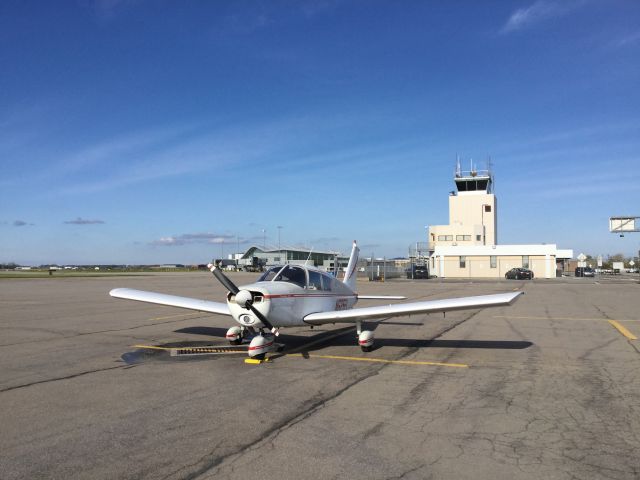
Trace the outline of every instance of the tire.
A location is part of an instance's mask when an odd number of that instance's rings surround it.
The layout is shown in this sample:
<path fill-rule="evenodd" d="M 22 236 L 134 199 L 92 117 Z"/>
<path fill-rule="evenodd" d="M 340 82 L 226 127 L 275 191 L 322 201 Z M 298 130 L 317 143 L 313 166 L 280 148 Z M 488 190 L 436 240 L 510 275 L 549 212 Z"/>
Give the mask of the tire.
<path fill-rule="evenodd" d="M 258 360 L 265 360 L 266 354 L 267 353 L 260 353 L 262 354 L 258 354 L 250 358 L 252 358 Z"/>
<path fill-rule="evenodd" d="M 372 346 L 361 346 L 361 350 L 364 352 L 371 352 L 373 348 Z"/>

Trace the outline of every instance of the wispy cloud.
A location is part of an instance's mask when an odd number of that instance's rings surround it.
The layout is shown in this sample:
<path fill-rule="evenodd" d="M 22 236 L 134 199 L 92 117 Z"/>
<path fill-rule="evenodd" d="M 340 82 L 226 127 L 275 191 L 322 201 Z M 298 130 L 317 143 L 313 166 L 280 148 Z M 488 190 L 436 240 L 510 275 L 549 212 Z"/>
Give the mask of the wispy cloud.
<path fill-rule="evenodd" d="M 162 237 L 149 243 L 151 246 L 180 246 L 188 244 L 229 244 L 246 243 L 246 240 L 238 239 L 235 235 L 212 233 L 188 233 L 175 236 Z"/>
<path fill-rule="evenodd" d="M 623 176 L 617 171 L 609 169 L 598 174 L 597 181 L 594 181 L 594 175 L 590 172 L 572 175 L 570 184 L 563 178 L 554 178 L 554 169 L 550 168 L 541 176 L 549 179 L 538 189 L 530 189 L 530 180 L 521 180 L 512 182 L 510 188 L 515 191 L 521 196 L 534 198 L 538 201 L 542 198 L 556 200 L 565 198 L 573 200 L 578 197 L 594 198 L 610 196 L 619 196 L 623 194 L 629 194 L 640 190 L 639 174 L 628 173 Z"/>
<path fill-rule="evenodd" d="M 94 0 L 93 7 L 96 17 L 103 22 L 107 22 L 117 17 L 120 12 L 137 4 L 142 3 L 141 0 Z"/>
<path fill-rule="evenodd" d="M 18 227 L 28 226 L 32 226 L 34 225 L 33 223 L 29 223 L 22 220 L 15 220 L 12 224 L 13 226 Z"/>
<path fill-rule="evenodd" d="M 612 43 L 612 46 L 616 48 L 621 48 L 628 47 L 636 45 L 640 45 L 640 30 L 635 32 L 631 33 L 619 38 Z"/>
<path fill-rule="evenodd" d="M 78 217 L 74 220 L 72 220 L 64 221 L 65 224 L 82 225 L 102 224 L 106 223 L 102 220 L 94 219 L 84 219 L 80 217 Z"/>
<path fill-rule="evenodd" d="M 337 0 L 307 0 L 297 1 L 283 7 L 276 2 L 249 2 L 249 6 L 244 2 L 239 1 L 230 3 L 232 7 L 231 11 L 220 19 L 219 24 L 215 26 L 215 30 L 221 34 L 248 35 L 266 28 L 312 18 L 333 10 L 341 3 Z"/>
<path fill-rule="evenodd" d="M 571 1 L 563 1 L 561 2 L 549 0 L 538 0 L 527 7 L 521 8 L 513 12 L 502 28 L 501 33 L 505 34 L 531 27 L 531 26 L 542 22 L 549 19 L 559 17 L 567 14 L 579 6 L 583 2 Z"/>
<path fill-rule="evenodd" d="M 256 125 L 242 125 L 208 129 L 204 127 L 193 130 L 176 128 L 170 129 L 160 128 L 137 135 L 122 136 L 86 148 L 79 152 L 57 162 L 62 168 L 51 171 L 52 176 L 64 171 L 65 185 L 59 193 L 70 194 L 82 194 L 99 192 L 155 180 L 197 173 L 214 171 L 218 172 L 233 165 L 253 162 L 276 151 L 286 144 L 290 137 L 286 133 L 297 127 L 295 118 Z M 165 139 L 166 132 L 177 138 Z"/>
<path fill-rule="evenodd" d="M 342 240 L 341 238 L 337 237 L 320 237 L 313 239 L 309 240 L 311 243 L 316 244 L 323 244 L 337 242 Z"/>

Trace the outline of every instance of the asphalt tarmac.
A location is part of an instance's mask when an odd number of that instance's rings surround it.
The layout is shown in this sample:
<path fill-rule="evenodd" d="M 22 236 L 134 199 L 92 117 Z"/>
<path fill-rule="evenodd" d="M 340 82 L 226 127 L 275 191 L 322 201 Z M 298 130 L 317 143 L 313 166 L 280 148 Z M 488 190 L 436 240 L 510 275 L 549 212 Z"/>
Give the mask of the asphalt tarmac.
<path fill-rule="evenodd" d="M 127 277 L 20 279 L 0 279 L 0 478 L 185 479 L 231 478 L 292 479 L 636 479 L 640 478 L 640 339 L 640 285 L 634 280 L 569 279 L 522 281 L 485 281 L 397 280 L 384 283 L 359 282 L 362 294 L 404 294 L 411 300 L 486 294 L 522 289 L 525 293 L 513 306 L 389 319 L 376 327 L 376 350 L 365 354 L 357 347 L 354 329 L 343 325 L 285 330 L 280 338 L 288 352 L 263 365 L 247 365 L 242 354 L 172 358 L 165 350 L 142 350 L 132 345 L 222 345 L 231 318 L 114 299 L 107 294 L 114 287 L 128 287 L 222 301 L 225 292 L 208 272 Z M 250 282 L 256 275 L 231 274 L 236 283 Z"/>

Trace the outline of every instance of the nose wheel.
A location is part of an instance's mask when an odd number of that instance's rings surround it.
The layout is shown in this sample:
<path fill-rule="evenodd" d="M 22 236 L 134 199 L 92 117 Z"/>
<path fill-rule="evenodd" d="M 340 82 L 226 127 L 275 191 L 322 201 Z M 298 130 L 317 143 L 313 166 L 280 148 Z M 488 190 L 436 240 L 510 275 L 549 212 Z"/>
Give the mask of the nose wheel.
<path fill-rule="evenodd" d="M 371 352 L 373 349 L 374 339 L 374 335 L 372 331 L 366 330 L 362 330 L 362 324 L 358 321 L 356 325 L 357 328 L 358 342 L 363 352 Z"/>

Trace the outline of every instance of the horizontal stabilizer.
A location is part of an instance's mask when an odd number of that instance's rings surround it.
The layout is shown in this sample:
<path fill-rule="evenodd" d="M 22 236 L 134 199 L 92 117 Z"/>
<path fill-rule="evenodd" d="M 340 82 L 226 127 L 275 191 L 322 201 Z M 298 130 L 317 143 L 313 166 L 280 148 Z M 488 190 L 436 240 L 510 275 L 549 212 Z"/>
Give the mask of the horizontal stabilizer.
<path fill-rule="evenodd" d="M 510 305 L 522 292 L 510 292 L 506 293 L 425 301 L 359 308 L 335 311 L 313 313 L 306 316 L 304 320 L 307 324 L 317 325 L 328 323 L 350 323 L 360 320 L 375 319 L 424 313 L 429 313 Z"/>
<path fill-rule="evenodd" d="M 227 304 L 223 303 L 178 296 L 125 288 L 118 288 L 110 291 L 110 295 L 113 297 L 175 307 L 211 313 L 226 315 L 231 315 Z"/>

